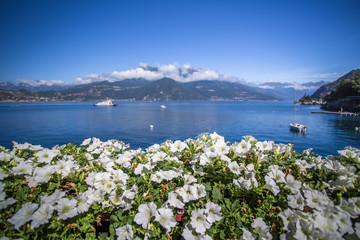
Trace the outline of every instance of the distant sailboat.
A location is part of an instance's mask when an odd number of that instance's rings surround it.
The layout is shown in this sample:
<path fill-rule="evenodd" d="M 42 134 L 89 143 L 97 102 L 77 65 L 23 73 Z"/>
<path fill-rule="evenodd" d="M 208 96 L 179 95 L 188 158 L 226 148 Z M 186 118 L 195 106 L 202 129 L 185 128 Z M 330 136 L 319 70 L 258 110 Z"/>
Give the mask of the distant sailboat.
<path fill-rule="evenodd" d="M 289 124 L 290 130 L 296 131 L 298 132 L 305 133 L 307 128 L 306 125 L 298 123 L 297 124 L 295 119 L 296 117 L 296 94 L 295 92 L 294 107 L 294 120 L 293 122 Z"/>

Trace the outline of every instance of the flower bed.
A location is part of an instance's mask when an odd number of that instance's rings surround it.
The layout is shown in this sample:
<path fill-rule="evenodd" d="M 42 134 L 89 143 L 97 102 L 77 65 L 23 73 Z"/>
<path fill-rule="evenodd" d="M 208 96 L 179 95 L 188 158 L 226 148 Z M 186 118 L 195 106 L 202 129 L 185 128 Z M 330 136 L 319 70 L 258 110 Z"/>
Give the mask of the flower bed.
<path fill-rule="evenodd" d="M 206 134 L 184 141 L 167 141 L 160 145 L 156 144 L 145 150 L 131 150 L 122 141 L 112 140 L 103 142 L 95 138 L 85 140 L 80 147 L 72 144 L 46 149 L 36 145 L 15 143 L 12 150 L 0 148 L 0 206 L 1 216 L 0 237 L 13 239 L 17 238 L 32 239 L 92 239 L 96 238 L 141 239 L 147 238 L 160 239 L 276 239 L 280 237 L 284 239 L 339 239 L 343 237 L 360 237 L 360 186 L 359 182 L 360 150 L 349 147 L 339 152 L 340 156 L 330 156 L 323 158 L 307 150 L 301 154 L 294 151 L 291 145 L 277 144 L 270 141 L 261 142 L 248 135 L 238 143 L 231 144 L 215 133 Z"/>

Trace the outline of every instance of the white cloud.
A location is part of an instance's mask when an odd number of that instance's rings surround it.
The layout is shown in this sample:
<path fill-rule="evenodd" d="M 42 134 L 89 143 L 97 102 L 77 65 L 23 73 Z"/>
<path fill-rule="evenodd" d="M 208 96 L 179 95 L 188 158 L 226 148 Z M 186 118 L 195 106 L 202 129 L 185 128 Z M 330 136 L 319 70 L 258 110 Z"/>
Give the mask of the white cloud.
<path fill-rule="evenodd" d="M 111 81 L 110 79 L 102 75 L 96 74 L 89 74 L 84 76 L 76 78 L 75 80 L 77 84 L 88 84 L 94 82 L 98 82 L 108 80 L 106 81 Z"/>
<path fill-rule="evenodd" d="M 274 89 L 275 87 L 274 86 L 264 85 L 258 85 L 259 88 L 266 89 Z"/>
<path fill-rule="evenodd" d="M 296 90 L 314 90 L 319 88 L 315 86 L 306 86 L 294 83 L 294 84 L 284 86 L 284 88 L 292 88 Z"/>
<path fill-rule="evenodd" d="M 139 67 L 137 68 L 119 72 L 117 71 L 112 72 L 109 76 L 117 80 L 131 79 L 136 78 L 142 78 L 148 80 L 154 80 L 159 79 L 164 77 L 165 76 L 161 73 L 148 70 L 145 69 L 141 67 Z"/>
<path fill-rule="evenodd" d="M 41 80 L 23 79 L 15 79 L 19 82 L 22 83 L 27 84 L 34 87 L 42 85 L 50 86 L 57 85 L 68 85 L 68 83 L 66 83 L 61 80 Z"/>
<path fill-rule="evenodd" d="M 140 63 L 138 67 L 133 69 L 122 71 L 114 71 L 111 73 L 102 74 L 104 76 L 118 80 L 140 78 L 148 80 L 157 80 L 165 77 L 174 79 L 174 80 L 182 82 L 186 82 L 204 80 L 220 80 L 224 81 L 239 82 L 244 80 L 237 77 L 225 75 L 209 69 L 195 68 L 188 64 L 181 65 L 176 63 L 165 65 L 158 64 L 154 67 L 153 67 L 146 63 Z"/>

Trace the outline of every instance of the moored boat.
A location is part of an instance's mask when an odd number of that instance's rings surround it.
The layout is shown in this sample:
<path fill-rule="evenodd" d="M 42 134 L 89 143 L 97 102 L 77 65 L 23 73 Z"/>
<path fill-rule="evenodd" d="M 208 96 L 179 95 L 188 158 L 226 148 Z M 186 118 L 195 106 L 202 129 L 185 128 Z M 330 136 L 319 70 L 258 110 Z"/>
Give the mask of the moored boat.
<path fill-rule="evenodd" d="M 290 123 L 290 129 L 296 131 L 301 132 L 305 132 L 306 130 L 306 126 L 302 124 L 296 123 Z"/>
<path fill-rule="evenodd" d="M 115 106 L 119 105 L 111 102 L 113 101 L 109 100 L 105 100 L 107 101 L 102 101 L 95 104 L 93 105 L 96 106 Z"/>

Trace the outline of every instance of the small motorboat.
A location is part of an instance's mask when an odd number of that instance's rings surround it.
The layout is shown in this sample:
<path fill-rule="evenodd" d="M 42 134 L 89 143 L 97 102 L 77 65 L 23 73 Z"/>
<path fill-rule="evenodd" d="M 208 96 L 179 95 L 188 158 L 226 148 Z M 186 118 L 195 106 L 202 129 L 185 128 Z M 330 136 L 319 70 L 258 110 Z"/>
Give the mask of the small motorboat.
<path fill-rule="evenodd" d="M 301 132 L 306 132 L 306 126 L 302 124 L 296 123 L 290 123 L 290 130 Z"/>
<path fill-rule="evenodd" d="M 99 102 L 93 105 L 96 106 L 117 106 L 118 104 L 111 103 L 113 102 L 111 100 L 107 100 L 105 101 Z"/>
<path fill-rule="evenodd" d="M 164 105 L 159 106 L 163 109 L 165 109 L 167 107 Z"/>

